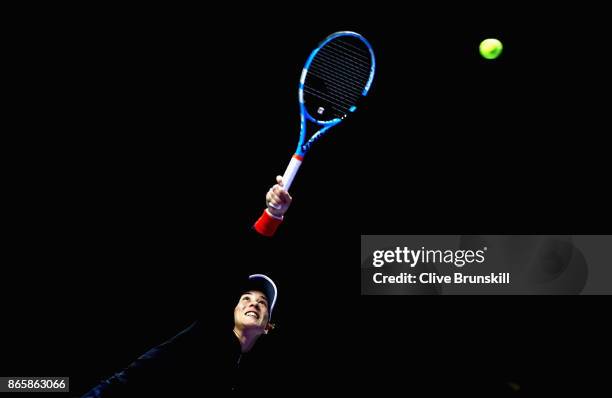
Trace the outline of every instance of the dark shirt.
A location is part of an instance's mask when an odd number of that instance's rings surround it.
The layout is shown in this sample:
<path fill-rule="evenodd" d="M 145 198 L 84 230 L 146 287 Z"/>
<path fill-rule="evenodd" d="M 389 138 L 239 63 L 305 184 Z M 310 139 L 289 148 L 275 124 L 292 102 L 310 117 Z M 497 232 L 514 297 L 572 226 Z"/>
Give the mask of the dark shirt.
<path fill-rule="evenodd" d="M 239 341 L 231 329 L 219 333 L 208 331 L 200 321 L 195 323 L 168 341 L 148 351 L 126 368 L 104 381 L 83 396 L 85 397 L 170 396 L 194 396 L 203 392 L 239 392 L 244 389 L 251 391 L 264 387 L 272 365 L 271 354 L 267 349 L 267 336 L 261 336 L 249 353 L 242 353 Z"/>

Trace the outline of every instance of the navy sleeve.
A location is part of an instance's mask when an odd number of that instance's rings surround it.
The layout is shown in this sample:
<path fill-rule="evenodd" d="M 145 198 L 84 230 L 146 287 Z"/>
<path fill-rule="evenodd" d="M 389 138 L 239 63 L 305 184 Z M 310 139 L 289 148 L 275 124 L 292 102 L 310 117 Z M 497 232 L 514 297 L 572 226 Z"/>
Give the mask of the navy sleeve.
<path fill-rule="evenodd" d="M 136 360 L 126 368 L 105 380 L 85 394 L 82 398 L 143 396 L 162 392 L 169 385 L 178 381 L 184 373 L 181 368 L 181 364 L 185 362 L 185 357 L 193 346 L 190 341 L 194 339 L 198 325 L 198 321 L 182 332 L 166 342 L 150 350 Z"/>

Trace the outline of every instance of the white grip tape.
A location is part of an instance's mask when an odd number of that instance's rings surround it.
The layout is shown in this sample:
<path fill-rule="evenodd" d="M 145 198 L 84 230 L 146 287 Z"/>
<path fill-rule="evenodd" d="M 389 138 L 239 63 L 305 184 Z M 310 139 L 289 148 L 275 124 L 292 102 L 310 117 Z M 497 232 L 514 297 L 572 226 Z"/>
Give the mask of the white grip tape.
<path fill-rule="evenodd" d="M 286 191 L 290 191 L 289 190 L 293 181 L 302 162 L 302 161 L 293 156 L 284 174 L 283 179 L 283 187 Z"/>

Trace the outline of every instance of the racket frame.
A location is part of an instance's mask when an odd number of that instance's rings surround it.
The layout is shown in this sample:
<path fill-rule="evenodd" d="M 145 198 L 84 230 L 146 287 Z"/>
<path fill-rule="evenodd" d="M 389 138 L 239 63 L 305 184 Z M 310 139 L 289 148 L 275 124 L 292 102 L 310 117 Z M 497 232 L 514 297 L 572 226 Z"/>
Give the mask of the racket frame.
<path fill-rule="evenodd" d="M 314 143 L 320 139 L 328 130 L 341 122 L 344 118 L 337 118 L 327 121 L 321 121 L 314 118 L 307 111 L 304 101 L 304 85 L 307 74 L 311 64 L 317 53 L 329 42 L 339 37 L 345 36 L 349 36 L 357 38 L 363 42 L 370 53 L 371 59 L 370 75 L 362 92 L 362 97 L 366 96 L 370 89 L 375 74 L 376 64 L 374 53 L 370 43 L 362 36 L 356 32 L 348 31 L 341 31 L 332 34 L 322 41 L 310 55 L 307 60 L 301 74 L 298 93 L 300 112 L 300 136 L 297 148 L 283 176 L 283 188 L 288 191 L 303 161 L 304 157 Z M 306 142 L 308 121 L 314 124 L 320 129 Z M 352 113 L 356 110 L 356 106 L 352 106 L 348 111 Z"/>

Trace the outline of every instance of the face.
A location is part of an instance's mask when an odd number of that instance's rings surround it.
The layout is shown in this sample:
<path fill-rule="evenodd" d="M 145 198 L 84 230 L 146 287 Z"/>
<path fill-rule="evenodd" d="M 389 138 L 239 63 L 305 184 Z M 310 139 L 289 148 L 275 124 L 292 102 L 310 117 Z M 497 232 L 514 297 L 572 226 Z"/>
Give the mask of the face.
<path fill-rule="evenodd" d="M 269 315 L 268 310 L 268 301 L 266 295 L 259 291 L 249 291 L 242 294 L 234 311 L 234 318 L 236 327 L 243 329 L 255 329 L 264 332 L 268 323 Z"/>

